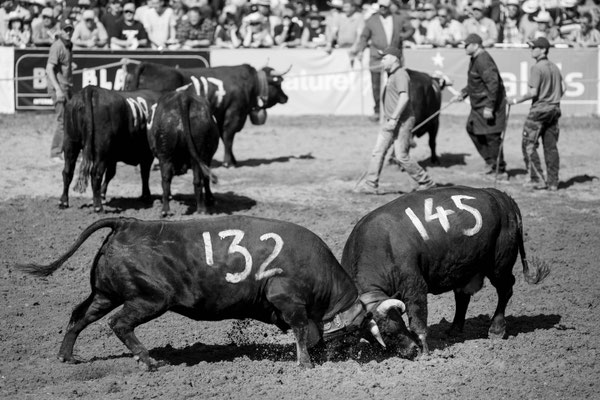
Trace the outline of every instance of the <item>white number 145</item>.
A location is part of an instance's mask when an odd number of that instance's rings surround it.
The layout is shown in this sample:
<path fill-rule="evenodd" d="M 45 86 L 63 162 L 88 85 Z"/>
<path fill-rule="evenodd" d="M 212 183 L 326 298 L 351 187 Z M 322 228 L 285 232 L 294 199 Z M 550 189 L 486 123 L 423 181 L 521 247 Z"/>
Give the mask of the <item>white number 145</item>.
<path fill-rule="evenodd" d="M 453 214 L 456 212 L 445 208 L 439 206 L 435 208 L 435 214 L 433 211 L 433 198 L 427 198 L 424 203 L 424 220 L 427 222 L 438 220 L 445 232 L 449 232 L 450 224 L 447 216 Z M 450 197 L 457 208 L 469 212 L 475 219 L 475 225 L 471 228 L 463 230 L 463 234 L 467 236 L 472 236 L 479 232 L 482 227 L 482 220 L 481 213 L 475 208 L 462 204 L 462 200 L 471 199 L 475 199 L 474 197 L 462 195 L 455 195 Z M 421 221 L 409 206 L 405 211 L 405 212 L 417 230 L 424 240 L 429 240 L 430 238 L 425 227 Z"/>

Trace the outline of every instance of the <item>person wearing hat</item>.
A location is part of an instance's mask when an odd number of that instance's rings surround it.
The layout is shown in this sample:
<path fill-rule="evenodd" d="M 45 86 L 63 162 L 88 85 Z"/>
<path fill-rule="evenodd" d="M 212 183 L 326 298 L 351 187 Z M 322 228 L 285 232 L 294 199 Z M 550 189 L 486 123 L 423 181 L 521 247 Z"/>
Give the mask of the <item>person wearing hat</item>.
<path fill-rule="evenodd" d="M 60 24 L 55 20 L 52 8 L 47 7 L 41 10 L 41 22 L 32 26 L 32 43 L 37 47 L 46 47 L 51 45 L 55 41 L 56 37 L 60 30 Z"/>
<path fill-rule="evenodd" d="M 74 29 L 71 19 L 64 19 L 60 25 L 60 30 L 57 35 L 57 39 L 50 46 L 46 69 L 48 92 L 54 104 L 56 120 L 54 133 L 51 146 L 50 155 L 53 162 L 62 162 L 63 143 L 64 131 L 64 109 L 66 101 L 71 98 L 73 82 L 72 77 L 72 44 L 71 39 Z"/>
<path fill-rule="evenodd" d="M 497 171 L 501 174 L 496 177 L 501 180 L 508 180 L 508 176 L 502 150 L 502 133 L 506 126 L 506 93 L 498 67 L 492 57 L 483 47 L 483 40 L 479 35 L 472 33 L 465 38 L 465 51 L 470 58 L 467 85 L 452 101 L 461 101 L 468 96 L 470 100 L 471 110 L 467 120 L 466 129 L 474 145 L 486 164 L 483 174 L 491 176 Z"/>
<path fill-rule="evenodd" d="M 130 2 L 123 5 L 123 17 L 117 21 L 115 28 L 115 36 L 110 38 L 110 49 L 126 49 L 131 50 L 139 48 L 145 48 L 149 46 L 148 35 L 142 23 L 134 19 L 136 8 L 134 2 Z"/>
<path fill-rule="evenodd" d="M 525 43 L 527 39 L 537 28 L 537 23 L 534 19 L 537 15 L 540 9 L 539 5 L 537 0 L 525 0 L 521 6 L 521 10 L 523 14 L 520 19 L 519 24 L 519 31 L 523 41 Z"/>
<path fill-rule="evenodd" d="M 368 46 L 370 55 L 369 65 L 371 76 L 372 92 L 374 103 L 374 114 L 370 119 L 375 122 L 379 120 L 381 89 L 381 52 L 388 47 L 402 48 L 402 42 L 412 37 L 415 31 L 410 22 L 404 15 L 392 14 L 390 10 L 391 0 L 378 0 L 378 11 L 372 15 L 366 20 L 364 28 L 359 38 L 357 46 L 350 53 L 351 61 L 354 59 L 361 59 L 363 50 Z"/>
<path fill-rule="evenodd" d="M 266 48 L 274 46 L 274 40 L 270 33 L 267 19 L 263 15 L 258 12 L 255 12 L 248 15 L 244 20 L 247 27 L 242 42 L 242 46 L 248 48 Z"/>
<path fill-rule="evenodd" d="M 437 16 L 429 25 L 427 29 L 426 39 L 426 43 L 430 44 L 437 47 L 446 47 L 448 46 L 455 47 L 462 43 L 463 39 L 464 39 L 462 26 L 460 22 L 453 18 L 453 13 L 450 6 L 446 5 L 439 5 L 437 12 Z"/>
<path fill-rule="evenodd" d="M 307 17 L 307 22 L 302 30 L 301 39 L 301 46 L 305 48 L 323 48 L 327 46 L 326 33 L 326 29 L 323 24 L 324 18 L 319 12 L 310 12 Z"/>
<path fill-rule="evenodd" d="M 109 45 L 110 45 L 112 38 L 118 35 L 118 29 L 117 27 L 123 18 L 123 7 L 124 3 L 120 0 L 110 0 L 106 6 L 106 11 L 101 14 L 100 21 L 105 28 L 107 32 Z"/>
<path fill-rule="evenodd" d="M 80 49 L 103 48 L 108 42 L 108 35 L 105 28 L 99 20 L 98 21 L 93 10 L 84 10 L 82 14 L 81 13 L 82 18 L 75 26 L 72 39 L 73 44 L 76 49 Z"/>
<path fill-rule="evenodd" d="M 563 39 L 561 38 L 560 33 L 556 26 L 553 25 L 552 17 L 548 11 L 542 10 L 533 19 L 537 22 L 537 26 L 536 30 L 531 33 L 526 39 L 530 41 L 534 40 L 540 37 L 546 38 L 551 44 L 562 43 Z"/>
<path fill-rule="evenodd" d="M 579 0 L 559 0 L 560 11 L 557 20 L 558 29 L 562 37 L 565 38 L 571 35 L 580 30 L 580 15 L 578 9 Z"/>
<path fill-rule="evenodd" d="M 24 29 L 23 16 L 13 11 L 8 14 L 8 29 L 5 34 L 4 39 L 4 46 L 13 46 L 19 48 L 25 48 L 30 42 L 31 36 L 31 32 Z"/>
<path fill-rule="evenodd" d="M 404 65 L 403 50 L 396 47 L 388 47 L 382 53 L 381 65 L 388 75 L 382 102 L 384 117 L 370 160 L 367 171 L 352 191 L 357 193 L 372 194 L 379 194 L 379 178 L 387 151 L 393 144 L 396 159 L 403 170 L 409 175 L 413 182 L 413 190 L 423 190 L 437 186 L 426 171 L 415 161 L 409 155 L 412 137 L 412 129 L 415 123 L 415 119 L 409 95 L 410 79 Z"/>
<path fill-rule="evenodd" d="M 236 6 L 232 4 L 229 4 L 224 7 L 219 17 L 219 22 L 215 29 L 215 46 L 222 48 L 237 48 L 241 46 L 242 42 L 239 28 L 237 14 L 238 16 L 238 10 Z M 298 32 L 298 40 L 300 35 Z"/>
<path fill-rule="evenodd" d="M 211 17 L 212 11 L 211 7 L 207 5 L 200 7 L 193 7 L 189 9 L 187 14 L 188 18 L 180 23 L 177 28 L 177 38 L 181 44 L 181 49 L 189 49 L 207 47 L 213 44 L 214 40 L 214 35 L 216 23 Z"/>
<path fill-rule="evenodd" d="M 560 100 L 564 94 L 565 84 L 559 68 L 548 59 L 550 44 L 546 38 L 540 37 L 528 43 L 531 49 L 531 55 L 536 63 L 530 68 L 527 93 L 522 96 L 517 96 L 507 99 L 509 103 L 515 105 L 531 99 L 531 107 L 524 123 L 522 141 L 522 149 L 526 168 L 529 174 L 530 181 L 525 184 L 539 190 L 546 189 L 552 191 L 558 190 L 559 158 L 557 144 L 559 136 L 559 127 L 558 122 L 561 115 Z M 546 178 L 544 179 L 540 160 L 537 150 L 540 138 L 542 139 L 546 169 Z"/>
<path fill-rule="evenodd" d="M 292 8 L 288 7 L 284 7 L 282 11 L 282 23 L 274 28 L 274 38 L 275 44 L 281 47 L 287 47 L 292 48 L 300 46 L 301 42 L 301 37 L 303 29 L 294 21 L 294 12 Z"/>
<path fill-rule="evenodd" d="M 479 0 L 475 0 L 471 5 L 471 9 L 472 15 L 467 19 L 463 23 L 464 30 L 466 35 L 473 34 L 480 36 L 483 42 L 483 47 L 492 47 L 498 40 L 498 31 L 496 25 L 493 20 L 484 16 L 485 8 L 483 2 Z"/>
<path fill-rule="evenodd" d="M 521 16 L 519 0 L 507 0 L 503 18 L 501 24 L 501 28 L 499 32 L 499 42 L 507 44 L 522 44 L 524 41 L 519 29 L 519 23 Z"/>

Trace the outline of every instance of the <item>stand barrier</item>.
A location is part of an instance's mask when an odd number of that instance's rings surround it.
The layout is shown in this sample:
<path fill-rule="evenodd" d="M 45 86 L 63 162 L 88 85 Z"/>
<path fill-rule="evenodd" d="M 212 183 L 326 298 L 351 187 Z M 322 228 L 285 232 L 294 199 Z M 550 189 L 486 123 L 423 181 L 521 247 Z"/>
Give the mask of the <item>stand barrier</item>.
<path fill-rule="evenodd" d="M 373 103 L 367 53 L 362 60 L 351 64 L 347 51 L 340 49 L 328 54 L 320 50 L 304 49 L 208 49 L 201 51 L 157 51 L 145 50 L 127 51 L 91 50 L 74 52 L 75 73 L 74 84 L 76 91 L 89 84 L 94 84 L 111 89 L 122 89 L 125 77 L 124 60 L 156 62 L 181 68 L 249 64 L 257 68 L 268 65 L 278 70 L 285 70 L 292 64 L 292 70 L 284 77 L 283 88 L 289 98 L 288 103 L 268 110 L 271 115 L 368 115 L 372 113 Z M 0 113 L 12 113 L 16 111 L 53 109 L 47 92 L 45 69 L 48 49 L 17 49 L 0 46 Z M 561 103 L 563 115 L 600 115 L 600 95 L 599 48 L 583 49 L 550 49 L 550 58 L 561 68 L 566 85 L 566 92 Z M 465 86 L 469 59 L 463 49 L 405 49 L 406 64 L 409 68 L 431 73 L 438 72 L 449 77 L 458 91 Z M 534 62 L 528 49 L 509 49 L 495 48 L 488 50 L 498 64 L 508 95 L 522 94 L 526 91 L 530 65 Z M 444 113 L 464 115 L 469 112 L 469 104 L 462 103 L 448 108 Z M 512 108 L 514 113 L 526 113 L 529 107 L 527 103 Z M 453 94 L 445 89 L 443 101 L 447 102 Z"/>

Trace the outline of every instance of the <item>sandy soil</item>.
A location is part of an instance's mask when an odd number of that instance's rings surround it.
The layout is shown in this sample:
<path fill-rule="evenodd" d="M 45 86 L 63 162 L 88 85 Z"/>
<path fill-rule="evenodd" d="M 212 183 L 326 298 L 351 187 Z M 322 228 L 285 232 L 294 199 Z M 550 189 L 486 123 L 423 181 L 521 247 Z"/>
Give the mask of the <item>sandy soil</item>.
<path fill-rule="evenodd" d="M 140 371 L 125 347 L 110 331 L 105 318 L 85 329 L 76 344 L 76 354 L 87 362 L 77 365 L 61 364 L 55 357 L 72 309 L 89 294 L 89 266 L 106 233 L 97 233 L 55 274 L 45 280 L 23 275 L 14 269 L 15 262 L 50 262 L 70 246 L 84 227 L 102 216 L 91 212 L 89 191 L 83 195 L 72 194 L 70 210 L 57 209 L 62 184 L 61 167 L 49 161 L 51 114 L 24 114 L 0 117 L 0 270 L 0 399 L 112 399 L 185 398 L 272 399 L 315 398 L 354 399 L 377 398 L 598 398 L 600 373 L 598 331 L 600 316 L 599 242 L 600 210 L 600 143 L 597 139 L 597 118 L 562 119 L 561 146 L 561 184 L 558 193 L 534 192 L 522 188 L 524 173 L 520 150 L 521 117 L 511 119 L 505 146 L 511 181 L 500 186 L 515 198 L 523 211 L 528 255 L 541 257 L 553 268 L 550 277 L 538 286 L 526 285 L 517 264 L 515 292 L 508 306 L 508 339 L 488 340 L 487 330 L 496 302 L 495 290 L 488 284 L 472 300 L 463 337 L 449 339 L 443 334 L 454 314 L 453 294 L 429 297 L 430 354 L 411 362 L 392 356 L 377 360 L 367 357 L 324 363 L 311 370 L 300 370 L 295 363 L 295 348 L 291 334 L 281 334 L 276 328 L 253 321 L 196 322 L 171 313 L 140 327 L 136 332 L 153 357 L 170 364 L 153 373 Z M 389 194 L 374 197 L 351 194 L 350 189 L 364 168 L 377 131 L 376 126 L 362 118 L 307 117 L 303 118 L 271 118 L 264 127 L 249 127 L 236 138 L 234 150 L 241 167 L 231 170 L 214 165 L 221 182 L 215 189 L 219 214 L 241 213 L 291 221 L 305 226 L 324 238 L 338 257 L 354 224 L 363 215 L 408 190 L 408 179 L 394 166 L 385 167 L 381 182 Z M 463 118 L 443 117 L 438 142 L 441 166 L 430 166 L 425 138 L 419 139 L 414 154 L 438 182 L 480 187 L 493 185 L 478 174 L 483 165 L 463 129 Z M 157 220 L 160 209 L 160 183 L 157 171 L 151 175 L 154 203 L 149 207 L 135 200 L 141 193 L 138 168 L 120 165 L 109 190 L 106 214 Z M 203 218 L 193 214 L 191 173 L 174 180 L 173 218 Z"/>

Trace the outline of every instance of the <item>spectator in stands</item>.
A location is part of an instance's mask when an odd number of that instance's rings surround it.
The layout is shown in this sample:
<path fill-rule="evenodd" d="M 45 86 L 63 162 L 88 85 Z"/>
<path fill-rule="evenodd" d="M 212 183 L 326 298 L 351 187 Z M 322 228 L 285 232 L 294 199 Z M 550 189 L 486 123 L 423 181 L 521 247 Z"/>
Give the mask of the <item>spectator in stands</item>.
<path fill-rule="evenodd" d="M 237 48 L 241 46 L 242 40 L 240 33 L 239 26 L 237 22 L 237 7 L 231 4 L 224 7 L 219 18 L 219 23 L 215 29 L 215 45 L 224 48 Z"/>
<path fill-rule="evenodd" d="M 461 23 L 454 19 L 451 7 L 444 5 L 439 5 L 437 12 L 437 17 L 433 20 L 432 20 L 427 29 L 426 42 L 437 47 L 455 47 L 459 45 L 464 38 L 463 33 L 463 28 Z"/>
<path fill-rule="evenodd" d="M 291 2 L 295 15 L 291 20 L 296 23 L 300 28 L 304 28 L 304 26 L 309 9 L 309 7 L 306 2 L 306 0 L 292 0 Z"/>
<path fill-rule="evenodd" d="M 520 19 L 519 26 L 519 32 L 521 37 L 524 42 L 537 30 L 537 23 L 534 19 L 537 15 L 540 10 L 537 0 L 527 0 L 522 3 L 521 9 L 524 13 Z"/>
<path fill-rule="evenodd" d="M 568 43 L 574 46 L 579 47 L 591 47 L 600 45 L 600 32 L 594 27 L 593 18 L 590 12 L 586 12 L 581 16 L 580 20 L 581 28 L 577 31 L 572 32 L 568 40 Z"/>
<path fill-rule="evenodd" d="M 90 0 L 78 0 L 76 4 L 69 9 L 69 6 L 66 7 L 66 12 L 68 13 L 67 18 L 72 20 L 76 24 L 81 21 L 83 12 L 91 8 L 91 4 Z"/>
<path fill-rule="evenodd" d="M 71 39 L 75 49 L 83 49 L 102 48 L 106 46 L 108 42 L 108 35 L 103 25 L 96 18 L 94 11 L 90 10 L 84 10 L 81 16 L 81 20 L 75 26 L 72 38 Z"/>
<path fill-rule="evenodd" d="M 123 9 L 123 17 L 117 21 L 115 36 L 110 38 L 110 49 L 124 49 L 131 50 L 139 48 L 144 48 L 149 46 L 148 35 L 143 25 L 138 21 L 134 20 L 134 17 L 136 8 L 134 2 L 124 4 Z"/>
<path fill-rule="evenodd" d="M 415 47 L 416 45 L 420 45 L 425 44 L 426 40 L 427 30 L 422 24 L 424 20 L 424 11 L 420 5 L 419 8 L 409 13 L 410 19 L 410 23 L 414 30 L 413 35 L 403 42 L 403 47 Z"/>
<path fill-rule="evenodd" d="M 342 4 L 342 11 L 336 21 L 331 21 L 331 25 L 328 26 L 328 43 L 326 47 L 326 51 L 331 51 L 334 47 L 343 48 L 350 48 L 351 52 L 356 51 L 356 47 L 364 26 L 364 19 L 362 14 L 359 9 L 360 1 L 354 0 L 344 0 Z"/>
<path fill-rule="evenodd" d="M 0 6 L 0 45 L 3 45 L 4 41 L 4 37 L 5 37 L 8 30 L 8 15 L 11 11 L 12 5 L 10 1 L 5 1 Z"/>
<path fill-rule="evenodd" d="M 547 39 L 552 45 L 563 42 L 558 29 L 554 26 L 552 26 L 552 19 L 550 13 L 542 9 L 534 19 L 537 23 L 537 29 L 531 33 L 527 40 L 528 41 L 533 41 L 539 37 L 543 37 Z"/>
<path fill-rule="evenodd" d="M 109 43 L 112 43 L 112 38 L 119 36 L 119 22 L 121 22 L 123 17 L 123 5 L 121 0 L 109 0 L 109 1 L 106 7 L 106 11 L 101 15 L 100 21 L 104 26 L 107 32 L 109 39 Z"/>
<path fill-rule="evenodd" d="M 38 47 L 43 47 L 50 46 L 54 41 L 60 29 L 59 23 L 55 20 L 53 10 L 48 7 L 42 10 L 41 15 L 42 21 L 32 26 L 32 44 Z"/>
<path fill-rule="evenodd" d="M 422 11 L 421 18 L 421 23 L 420 25 L 424 28 L 426 33 L 430 23 L 435 19 L 437 15 L 437 11 L 433 3 L 428 2 L 424 4 L 423 3 L 421 10 Z"/>
<path fill-rule="evenodd" d="M 216 24 L 211 15 L 213 10 L 207 5 L 200 8 L 196 7 L 190 8 L 187 14 L 187 19 L 181 22 L 177 29 L 177 39 L 179 40 L 182 49 L 189 49 L 207 47 L 213 44 Z"/>
<path fill-rule="evenodd" d="M 168 0 L 149 0 L 147 11 L 140 13 L 140 17 L 139 21 L 143 24 L 148 34 L 149 41 L 152 47 L 160 50 L 171 47 L 178 47 L 179 43 L 176 38 L 176 19 L 173 9 L 168 4 Z"/>
<path fill-rule="evenodd" d="M 290 8 L 285 7 L 282 12 L 282 23 L 274 28 L 274 40 L 276 45 L 283 47 L 287 47 L 291 48 L 300 46 L 301 42 L 302 28 L 297 23 L 293 21 L 294 11 Z"/>
<path fill-rule="evenodd" d="M 507 44 L 523 44 L 523 38 L 519 30 L 519 21 L 521 20 L 519 0 L 507 0 L 506 6 L 501 24 L 500 35 L 500 42 Z"/>
<path fill-rule="evenodd" d="M 413 36 L 414 30 L 409 21 L 401 15 L 392 15 L 390 10 L 391 0 L 378 0 L 379 11 L 366 20 L 364 29 L 360 36 L 358 44 L 355 49 L 350 51 L 351 63 L 354 58 L 361 59 L 364 50 L 368 44 L 370 57 L 369 65 L 371 74 L 372 92 L 374 103 L 374 114 L 369 118 L 375 122 L 379 120 L 381 88 L 381 67 L 382 51 L 389 47 L 401 48 L 403 41 Z"/>
<path fill-rule="evenodd" d="M 259 48 L 272 47 L 274 44 L 274 40 L 270 33 L 270 30 L 266 18 L 261 14 L 257 12 L 253 12 L 246 18 L 248 29 L 247 27 L 243 41 L 243 47 L 250 48 Z"/>
<path fill-rule="evenodd" d="M 491 47 L 497 42 L 498 34 L 496 24 L 491 19 L 484 16 L 484 11 L 485 11 L 483 2 L 479 0 L 475 0 L 471 5 L 471 16 L 463 22 L 464 29 L 466 35 L 473 34 L 479 35 L 482 39 L 483 43 L 483 47 Z"/>
<path fill-rule="evenodd" d="M 257 11 L 266 19 L 266 23 L 269 29 L 271 36 L 275 35 L 274 34 L 274 27 L 281 24 L 281 18 L 275 15 L 271 11 L 271 4 L 270 0 L 252 0 L 252 4 L 255 6 Z"/>
<path fill-rule="evenodd" d="M 327 46 L 326 30 L 323 24 L 324 17 L 317 12 L 310 12 L 307 17 L 307 22 L 303 29 L 301 37 L 301 46 L 305 48 L 323 48 Z"/>
<path fill-rule="evenodd" d="M 19 48 L 25 48 L 30 42 L 31 37 L 30 32 L 24 29 L 23 24 L 23 17 L 19 14 L 13 11 L 8 16 L 8 30 L 5 35 L 4 40 L 4 46 L 13 46 Z"/>
<path fill-rule="evenodd" d="M 579 20 L 579 14 L 577 8 L 578 4 L 578 0 L 560 0 L 559 2 L 560 8 L 561 6 L 560 13 L 558 19 L 558 29 L 560 33 L 561 37 L 565 38 L 569 37 L 579 30 L 581 26 Z"/>

